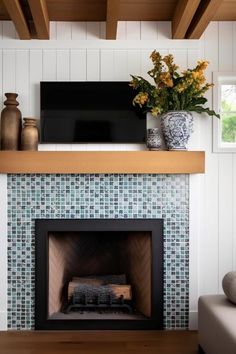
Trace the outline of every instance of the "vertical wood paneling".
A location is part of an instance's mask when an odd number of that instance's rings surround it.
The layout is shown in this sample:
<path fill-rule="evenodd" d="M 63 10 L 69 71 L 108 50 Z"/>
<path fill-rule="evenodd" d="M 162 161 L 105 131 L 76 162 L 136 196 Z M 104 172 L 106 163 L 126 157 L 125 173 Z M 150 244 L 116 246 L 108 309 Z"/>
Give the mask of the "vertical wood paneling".
<path fill-rule="evenodd" d="M 141 40 L 157 40 L 158 36 L 158 28 L 157 21 L 141 21 Z"/>
<path fill-rule="evenodd" d="M 3 21 L 0 21 L 0 40 L 4 39 L 3 38 Z"/>
<path fill-rule="evenodd" d="M 199 245 L 199 274 L 200 272 L 199 281 L 199 294 L 217 294 L 218 290 L 218 252 L 219 248 L 218 239 L 218 235 L 219 231 L 218 226 L 218 198 L 219 200 L 218 191 L 219 186 L 218 167 L 218 156 L 210 156 L 212 155 L 206 151 L 206 173 L 203 187 L 204 201 L 201 217 L 201 223 L 202 221 Z"/>
<path fill-rule="evenodd" d="M 57 80 L 60 81 L 66 81 L 70 79 L 70 51 L 68 50 L 57 50 L 57 63 L 56 67 L 57 73 Z"/>
<path fill-rule="evenodd" d="M 204 181 L 202 184 L 202 191 L 199 192 L 203 195 L 203 202 L 201 207 L 200 216 L 201 221 L 199 239 L 199 294 L 204 294 L 217 293 L 219 277 L 218 272 L 218 249 L 219 251 L 218 236 L 219 231 L 218 226 L 218 191 L 219 187 L 218 164 L 218 155 L 212 153 L 212 119 L 203 115 L 200 119 L 201 148 L 206 151 L 206 171 Z M 209 60 L 210 62 L 207 79 L 211 81 L 212 71 L 218 70 L 218 24 L 213 22 L 208 27 L 202 39 L 202 51 L 200 54 L 200 58 Z M 212 92 L 209 92 L 207 96 L 209 106 L 212 107 Z"/>
<path fill-rule="evenodd" d="M 97 39 L 101 38 L 101 34 L 100 23 L 98 22 L 86 22 L 87 30 L 87 38 L 88 40 Z"/>
<path fill-rule="evenodd" d="M 187 65 L 188 55 L 187 50 L 182 50 L 182 49 L 180 50 L 171 50 L 171 52 L 173 55 L 176 63 L 178 63 L 178 67 L 179 65 L 181 71 L 185 70 L 187 69 Z"/>
<path fill-rule="evenodd" d="M 86 53 L 86 49 L 82 49 L 78 50 L 71 50 L 70 60 L 70 80 L 73 81 L 85 81 L 86 79 L 87 68 L 86 61 L 87 57 Z"/>
<path fill-rule="evenodd" d="M 45 81 L 56 81 L 57 79 L 57 54 L 56 50 L 43 50 L 42 67 L 42 80 Z M 39 148 L 37 148 L 41 151 L 52 151 L 56 150 L 56 144 L 39 144 Z"/>
<path fill-rule="evenodd" d="M 232 177 L 233 183 L 232 193 L 233 197 L 233 208 L 232 212 L 233 224 L 233 244 L 232 249 L 233 261 L 233 265 L 232 270 L 236 270 L 236 216 L 235 218 L 236 212 L 236 173 L 236 154 L 233 154 L 233 179 Z"/>
<path fill-rule="evenodd" d="M 4 51 L 0 50 L 0 109 L 4 108 L 3 107 L 3 69 L 2 71 L 3 67 L 3 52 Z"/>
<path fill-rule="evenodd" d="M 56 81 L 57 79 L 57 54 L 56 50 L 43 50 L 42 65 L 42 80 L 45 81 Z M 41 151 L 45 150 L 46 151 L 54 151 L 58 148 L 56 144 L 39 144 L 39 148 L 37 148 Z"/>
<path fill-rule="evenodd" d="M 205 56 L 200 59 L 204 59 L 206 58 L 210 63 L 208 72 L 209 71 L 218 70 L 219 50 L 218 46 L 219 36 L 219 27 L 218 22 L 211 22 L 208 26 L 204 34 L 204 42 Z"/>
<path fill-rule="evenodd" d="M 120 40 L 125 40 L 126 38 L 126 31 L 127 30 L 126 26 L 127 28 L 126 23 L 127 25 L 126 21 L 118 21 L 117 32 L 117 39 Z"/>
<path fill-rule="evenodd" d="M 233 264 L 233 256 L 232 252 L 233 244 L 233 192 L 232 194 L 233 186 L 233 165 L 232 154 L 220 154 L 219 159 L 219 292 L 222 292 L 222 285 L 221 285 L 223 277 L 227 272 L 232 270 Z"/>
<path fill-rule="evenodd" d="M 54 21 L 50 21 L 50 40 L 56 40 L 57 38 L 57 23 Z"/>
<path fill-rule="evenodd" d="M 42 76 L 43 81 L 55 81 L 57 77 L 57 70 L 56 72 L 57 67 L 56 62 L 57 64 L 57 55 L 56 50 L 43 50 L 43 78 Z"/>
<path fill-rule="evenodd" d="M 150 58 L 150 54 L 152 50 L 151 49 L 149 50 L 141 50 L 140 54 L 141 64 L 141 76 L 142 76 L 149 81 L 151 80 L 150 76 L 146 73 L 152 68 L 152 62 Z"/>
<path fill-rule="evenodd" d="M 187 67 L 191 69 L 192 68 L 196 66 L 197 64 L 197 62 L 200 58 L 199 59 L 200 55 L 200 54 L 198 50 L 193 49 L 189 49 L 187 52 Z"/>
<path fill-rule="evenodd" d="M 233 22 L 233 71 L 236 71 L 236 22 Z"/>
<path fill-rule="evenodd" d="M 229 21 L 230 22 L 219 22 L 219 71 L 232 71 L 233 69 L 233 23 Z"/>
<path fill-rule="evenodd" d="M 29 74 L 30 78 L 29 93 L 29 112 L 30 116 L 39 118 L 40 116 L 40 99 L 39 101 L 40 93 L 40 82 L 42 79 L 42 50 L 31 50 L 30 53 L 30 69 Z"/>
<path fill-rule="evenodd" d="M 96 50 L 87 50 L 87 80 L 90 81 L 99 81 L 100 79 L 100 51 L 95 49 Z"/>
<path fill-rule="evenodd" d="M 202 181 L 205 176 L 199 175 L 190 175 L 189 178 L 189 243 L 189 249 L 190 265 L 189 272 L 190 276 L 189 285 L 189 306 L 190 310 L 189 321 L 189 329 L 197 329 L 197 308 L 199 292 L 198 285 L 199 270 L 198 257 L 199 239 L 201 231 L 201 214 L 200 212 L 202 205 L 201 206 L 202 201 L 200 192 L 202 188 Z M 189 146 L 189 150 L 197 150 L 201 149 L 200 136 L 200 128 L 199 126 L 201 117 L 197 114 L 193 113 L 194 122 L 193 131 L 190 139 Z M 199 50 L 187 50 L 187 68 L 192 68 L 196 66 L 197 61 L 199 58 Z M 184 57 L 182 63 L 184 66 Z"/>
<path fill-rule="evenodd" d="M 72 22 L 67 22 L 61 21 L 56 23 L 57 25 L 57 40 L 71 40 L 72 36 Z"/>
<path fill-rule="evenodd" d="M 20 104 L 19 108 L 21 111 L 23 117 L 28 116 L 29 116 L 29 103 L 28 99 L 29 95 L 29 51 L 27 50 L 17 50 L 16 53 L 16 91 L 18 94 L 18 100 Z"/>
<path fill-rule="evenodd" d="M 72 22 L 71 27 L 72 25 L 72 40 L 86 40 L 86 22 Z"/>
<path fill-rule="evenodd" d="M 114 50 L 101 50 L 101 77 L 101 81 L 110 81 L 114 80 Z"/>
<path fill-rule="evenodd" d="M 201 54 L 201 58 L 199 59 L 207 59 L 209 62 L 209 66 L 206 72 L 206 77 L 208 82 L 212 82 L 213 77 L 212 72 L 214 71 L 218 71 L 219 63 L 219 26 L 218 22 L 211 22 L 208 26 L 203 36 L 203 40 L 200 41 L 203 43 L 203 51 Z M 212 145 L 212 130 L 210 129 L 205 130 L 210 134 L 209 139 L 204 139 L 204 145 L 207 141 L 208 151 L 211 151 Z M 211 108 L 213 105 L 213 90 L 209 90 L 206 94 L 205 96 L 208 100 L 208 104 Z"/>
<path fill-rule="evenodd" d="M 0 50 L 0 108 L 2 111 L 3 107 L 3 103 L 5 99 L 3 88 L 3 50 Z M 0 125 L 0 135 L 1 133 L 1 123 Z"/>
<path fill-rule="evenodd" d="M 11 39 L 15 39 L 16 37 L 16 32 L 15 27 L 12 21 L 2 21 L 2 32 L 3 38 L 4 40 L 9 39 L 7 40 Z"/>
<path fill-rule="evenodd" d="M 114 51 L 114 79 L 117 81 L 125 81 L 129 80 L 128 67 L 128 61 L 127 54 L 127 50 L 118 50 Z"/>
<path fill-rule="evenodd" d="M 196 150 L 200 149 L 201 145 L 200 144 L 200 122 L 201 116 L 198 114 L 193 113 L 194 123 L 193 129 L 193 133 L 191 135 L 189 143 L 189 149 L 192 150 Z M 191 68 L 190 69 L 196 66 L 199 58 L 199 51 L 197 50 L 188 50 L 187 53 L 187 64 L 184 64 L 184 60 L 183 59 L 183 64 L 187 66 L 187 68 Z"/>
<path fill-rule="evenodd" d="M 141 22 L 139 21 L 128 21 L 126 24 L 126 39 L 129 40 L 140 40 L 141 38 Z"/>
<path fill-rule="evenodd" d="M 140 50 L 129 50 L 127 56 L 127 65 L 128 77 L 129 81 L 131 79 L 130 74 L 135 75 L 141 75 L 141 59 Z"/>
<path fill-rule="evenodd" d="M 3 93 L 10 92 L 14 92 L 16 91 L 15 82 L 15 78 L 16 74 L 15 69 L 16 69 L 15 64 L 15 50 L 3 50 Z"/>
<path fill-rule="evenodd" d="M 102 21 L 104 22 L 100 22 L 100 39 L 106 39 L 106 22 Z"/>
<path fill-rule="evenodd" d="M 189 178 L 189 255 L 190 259 L 189 276 L 189 306 L 190 310 L 189 327 L 191 329 L 196 329 L 197 324 L 196 318 L 198 299 L 199 294 L 198 281 L 199 272 L 198 257 L 198 252 L 197 252 L 199 245 L 198 241 L 200 232 L 200 222 L 201 224 L 200 214 L 201 202 L 199 190 L 201 190 L 201 184 L 202 176 L 198 175 L 190 175 Z"/>
<path fill-rule="evenodd" d="M 158 28 L 158 38 L 159 40 L 164 39 L 171 39 L 171 22 L 169 21 L 159 21 L 157 22 Z"/>

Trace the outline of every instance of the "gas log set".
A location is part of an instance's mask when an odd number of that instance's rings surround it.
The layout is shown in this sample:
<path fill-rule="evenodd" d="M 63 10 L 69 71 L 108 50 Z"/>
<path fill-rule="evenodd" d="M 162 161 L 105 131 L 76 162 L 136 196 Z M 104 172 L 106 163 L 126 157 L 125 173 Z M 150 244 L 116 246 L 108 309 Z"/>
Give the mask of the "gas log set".
<path fill-rule="evenodd" d="M 102 311 L 111 310 L 124 311 L 129 313 L 133 313 L 132 304 L 132 289 L 130 284 L 127 284 L 127 278 L 125 274 L 112 275 L 92 275 L 84 277 L 73 277 L 71 281 L 68 284 L 68 302 L 64 308 L 64 313 L 68 314 L 72 311 Z"/>

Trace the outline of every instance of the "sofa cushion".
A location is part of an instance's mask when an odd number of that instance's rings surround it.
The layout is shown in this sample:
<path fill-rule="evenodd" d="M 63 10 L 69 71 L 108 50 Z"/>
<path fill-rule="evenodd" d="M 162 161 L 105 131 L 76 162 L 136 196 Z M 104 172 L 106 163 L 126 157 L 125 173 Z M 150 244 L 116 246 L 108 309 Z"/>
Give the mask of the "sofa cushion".
<path fill-rule="evenodd" d="M 223 279 L 222 284 L 224 292 L 227 297 L 232 303 L 236 304 L 236 271 L 231 271 L 226 274 Z"/>
<path fill-rule="evenodd" d="M 202 347 L 206 354 L 236 354 L 236 306 L 228 300 L 225 295 L 207 295 L 199 297 L 199 306 L 198 310 L 199 318 L 199 343 L 201 347 Z"/>

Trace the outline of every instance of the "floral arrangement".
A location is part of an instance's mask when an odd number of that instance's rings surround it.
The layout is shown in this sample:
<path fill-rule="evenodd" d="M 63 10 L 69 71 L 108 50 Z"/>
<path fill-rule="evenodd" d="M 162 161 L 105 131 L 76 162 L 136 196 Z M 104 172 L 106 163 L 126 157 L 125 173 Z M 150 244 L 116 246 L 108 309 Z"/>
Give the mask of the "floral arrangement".
<path fill-rule="evenodd" d="M 207 101 L 203 94 L 214 85 L 207 83 L 204 73 L 208 65 L 208 61 L 198 61 L 197 66 L 193 69 L 189 69 L 180 73 L 178 71 L 179 67 L 174 63 L 174 59 L 172 55 L 161 56 L 160 53 L 154 50 L 151 54 L 150 57 L 153 63 L 153 69 L 147 72 L 154 82 L 154 84 L 152 84 L 140 76 L 135 76 L 131 75 L 132 79 L 130 86 L 139 91 L 138 92 L 133 101 L 134 106 L 136 104 L 148 111 L 149 111 L 155 116 L 170 111 L 194 111 L 198 113 L 204 112 L 211 116 L 216 116 L 219 118 L 218 114 L 208 108 L 202 107 Z"/>

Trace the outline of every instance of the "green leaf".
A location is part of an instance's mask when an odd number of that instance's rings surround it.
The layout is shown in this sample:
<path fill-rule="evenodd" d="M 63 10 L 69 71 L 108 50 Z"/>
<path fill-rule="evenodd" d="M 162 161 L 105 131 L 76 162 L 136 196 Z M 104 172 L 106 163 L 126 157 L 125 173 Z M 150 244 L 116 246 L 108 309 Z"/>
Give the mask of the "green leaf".
<path fill-rule="evenodd" d="M 200 106 L 195 106 L 193 107 L 188 107 L 188 109 L 186 110 L 190 111 L 194 111 L 198 113 L 206 113 L 210 116 L 217 116 L 215 117 L 220 118 L 220 115 L 215 112 L 214 110 L 210 110 L 209 108 L 205 108 Z"/>
<path fill-rule="evenodd" d="M 207 101 L 208 100 L 204 97 L 197 97 L 199 98 L 194 98 L 192 101 L 193 105 L 205 104 Z"/>

